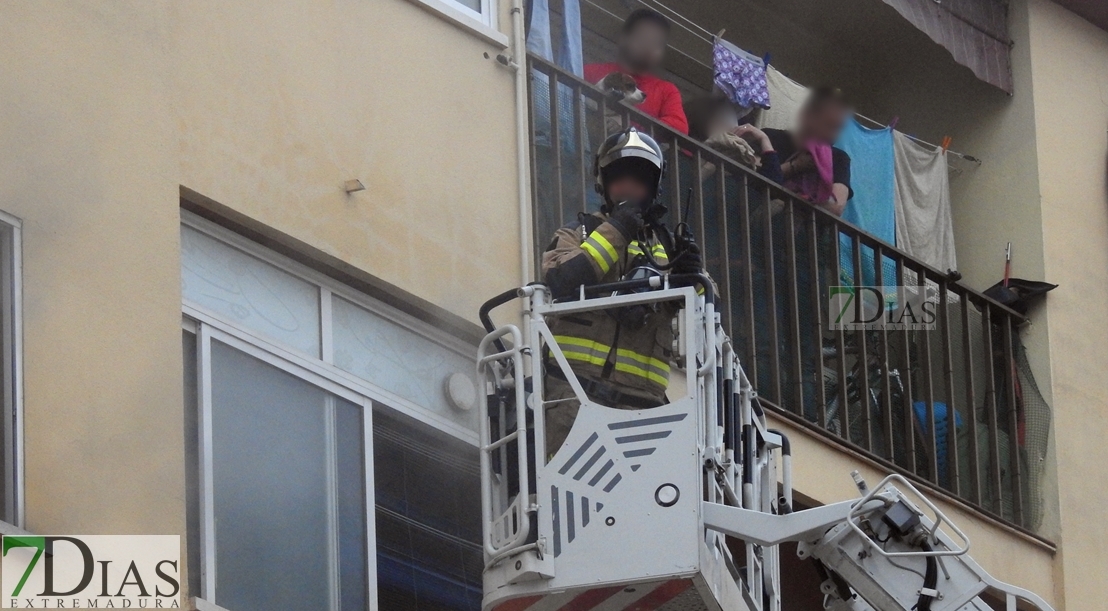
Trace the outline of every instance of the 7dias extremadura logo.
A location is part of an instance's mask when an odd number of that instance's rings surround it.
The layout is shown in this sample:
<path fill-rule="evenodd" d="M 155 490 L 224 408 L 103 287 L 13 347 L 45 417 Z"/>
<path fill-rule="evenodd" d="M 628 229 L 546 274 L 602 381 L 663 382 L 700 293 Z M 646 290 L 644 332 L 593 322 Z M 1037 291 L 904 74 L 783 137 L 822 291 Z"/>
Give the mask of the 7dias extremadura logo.
<path fill-rule="evenodd" d="M 122 609 L 180 608 L 180 537 L 176 535 L 93 535 L 85 536 L 3 536 L 0 580 L 3 596 L 0 605 L 5 608 Z"/>

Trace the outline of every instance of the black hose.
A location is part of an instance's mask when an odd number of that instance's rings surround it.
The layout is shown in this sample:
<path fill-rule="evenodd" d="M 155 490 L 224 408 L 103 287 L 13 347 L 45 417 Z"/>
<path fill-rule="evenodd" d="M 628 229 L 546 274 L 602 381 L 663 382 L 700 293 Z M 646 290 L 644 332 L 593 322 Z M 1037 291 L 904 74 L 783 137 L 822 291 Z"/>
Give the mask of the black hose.
<path fill-rule="evenodd" d="M 932 591 L 936 589 L 938 577 L 938 569 L 936 556 L 927 556 L 926 561 L 926 568 L 923 586 L 924 590 Z M 934 597 L 921 592 L 916 607 L 917 611 L 930 611 L 931 605 Z M 921 549 L 928 553 L 934 550 L 926 541 L 920 544 Z"/>
<path fill-rule="evenodd" d="M 479 316 L 481 322 L 487 333 L 491 333 L 495 331 L 495 326 L 491 318 L 490 313 L 493 309 L 511 301 L 519 296 L 519 289 L 514 288 L 495 296 L 487 301 L 480 307 Z M 506 352 L 506 347 L 500 339 L 495 339 L 494 344 L 499 352 Z"/>
<path fill-rule="evenodd" d="M 772 429 L 767 429 L 768 432 L 776 434 L 780 436 L 782 441 L 781 449 L 783 455 L 787 456 L 791 456 L 791 445 L 788 438 L 784 433 L 777 429 Z"/>

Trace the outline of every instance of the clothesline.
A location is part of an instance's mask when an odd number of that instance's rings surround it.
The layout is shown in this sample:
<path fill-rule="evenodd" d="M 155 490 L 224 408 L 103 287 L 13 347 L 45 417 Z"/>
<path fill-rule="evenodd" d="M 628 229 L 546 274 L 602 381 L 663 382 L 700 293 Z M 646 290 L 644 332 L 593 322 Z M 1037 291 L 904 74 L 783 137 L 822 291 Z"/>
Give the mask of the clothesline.
<path fill-rule="evenodd" d="M 983 162 L 978 158 L 951 150 L 947 149 L 947 154 L 956 156 L 970 162 L 980 165 Z M 881 129 L 883 129 L 889 126 L 859 113 L 855 112 L 855 116 Z M 904 133 L 906 137 L 924 146 L 931 147 L 937 149 L 941 147 L 912 135 Z"/>
<path fill-rule="evenodd" d="M 640 4 L 653 6 L 675 17 L 680 21 L 673 21 L 688 33 L 710 45 L 714 45 L 716 35 L 658 0 L 639 0 Z M 980 159 L 972 156 L 947 149 L 947 153 L 978 165 L 982 163 Z M 856 117 L 882 129 L 890 126 L 870 118 L 860 113 L 855 112 Z M 903 134 L 908 138 L 922 145 L 937 149 L 941 147 L 918 138 L 909 134 Z M 710 69 L 715 69 L 699 61 L 689 54 L 670 45 L 676 50 L 683 55 Z M 590 0 L 585 1 L 615 17 L 619 17 L 596 5 Z M 710 38 L 700 35 L 702 33 Z"/>
<path fill-rule="evenodd" d="M 640 4 L 653 6 L 677 18 L 674 23 L 696 38 L 701 40 L 710 45 L 714 44 L 714 39 L 716 35 L 658 0 L 638 0 Z M 714 73 L 714 68 L 674 45 L 668 43 L 667 47 Z M 612 18 L 622 22 L 623 18 L 591 0 L 583 0 L 589 5 Z M 955 151 L 948 148 L 946 152 L 950 155 L 955 156 L 977 165 L 981 164 L 982 160 L 973 156 Z M 855 112 L 855 116 L 881 129 L 889 127 L 889 125 Z M 941 147 L 909 134 L 903 134 L 908 138 L 922 145 L 937 149 Z M 702 33 L 713 38 L 707 38 L 700 33 Z"/>

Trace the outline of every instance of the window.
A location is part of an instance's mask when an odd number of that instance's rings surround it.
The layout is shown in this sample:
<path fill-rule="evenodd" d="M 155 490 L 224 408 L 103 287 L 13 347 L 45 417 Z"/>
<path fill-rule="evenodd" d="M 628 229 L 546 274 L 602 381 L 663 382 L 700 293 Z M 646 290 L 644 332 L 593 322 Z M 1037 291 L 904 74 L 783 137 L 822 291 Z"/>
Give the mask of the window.
<path fill-rule="evenodd" d="M 374 451 L 378 585 L 381 609 L 400 611 L 459 611 L 481 608 L 483 555 L 481 544 L 479 459 L 476 447 L 435 436 L 406 418 L 376 413 L 373 437 Z"/>
<path fill-rule="evenodd" d="M 231 611 L 282 608 L 468 611 L 480 609 L 482 564 L 478 456 L 473 415 L 449 407 L 436 380 L 460 372 L 472 375 L 474 348 L 442 336 L 392 310 L 217 227 L 190 217 L 182 227 L 183 330 L 186 450 L 189 458 L 187 519 L 188 583 L 190 593 Z"/>
<path fill-rule="evenodd" d="M 0 519 L 16 526 L 23 525 L 22 470 L 22 361 L 21 264 L 20 221 L 0 211 L 0 387 L 0 414 L 0 432 L 3 442 L 3 449 L 0 453 Z"/>
<path fill-rule="evenodd" d="M 497 0 L 410 0 L 418 5 L 449 21 L 466 28 L 485 39 L 503 48 L 508 48 L 508 39 L 506 35 L 499 31 L 497 24 Z"/>

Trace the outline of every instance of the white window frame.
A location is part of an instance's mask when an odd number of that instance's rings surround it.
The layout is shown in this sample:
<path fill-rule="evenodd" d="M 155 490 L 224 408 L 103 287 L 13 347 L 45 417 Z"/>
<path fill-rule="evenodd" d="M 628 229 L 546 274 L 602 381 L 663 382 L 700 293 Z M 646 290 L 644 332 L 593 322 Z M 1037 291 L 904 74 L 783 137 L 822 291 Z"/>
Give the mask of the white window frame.
<path fill-rule="evenodd" d="M 23 323 L 22 304 L 23 298 L 22 271 L 22 220 L 8 213 L 0 211 L 0 222 L 10 234 L 10 244 L 0 239 L 0 243 L 6 252 L 2 254 L 10 257 L 10 265 L 0 269 L 0 304 L 2 311 L 3 337 L 11 344 L 0 346 L 0 364 L 7 372 L 8 381 L 3 388 L 0 412 L 10 409 L 11 421 L 3 429 L 3 452 L 11 463 L 0 479 L 0 483 L 6 491 L 6 505 L 3 509 L 16 528 L 23 529 L 25 522 L 24 399 L 23 372 Z"/>
<path fill-rule="evenodd" d="M 499 0 L 481 0 L 481 9 L 479 13 L 455 0 L 409 0 L 418 6 L 463 28 L 471 31 L 487 41 L 496 45 L 503 49 L 509 47 L 508 36 L 499 30 L 498 22 Z"/>
<path fill-rule="evenodd" d="M 378 611 L 377 591 L 375 487 L 373 457 L 373 409 L 382 409 L 405 415 L 476 448 L 480 444 L 477 433 L 441 416 L 433 411 L 344 371 L 333 364 L 331 303 L 334 297 L 345 299 L 441 346 L 471 359 L 475 358 L 475 347 L 455 337 L 376 300 L 225 228 L 182 210 L 182 224 L 219 240 L 225 244 L 318 286 L 320 303 L 320 355 L 311 355 L 263 336 L 195 303 L 183 301 L 182 328 L 196 335 L 199 459 L 201 592 L 190 594 L 209 607 L 218 607 L 215 592 L 218 569 L 215 556 L 214 494 L 211 437 L 212 382 L 211 371 L 211 340 L 218 341 L 307 382 L 327 392 L 361 406 L 363 410 L 363 440 L 366 481 L 366 560 L 369 610 Z"/>
<path fill-rule="evenodd" d="M 225 244 L 319 287 L 321 326 L 320 358 L 283 345 L 242 327 L 236 322 L 186 299 L 182 307 L 184 315 L 227 331 L 293 359 L 306 370 L 332 381 L 414 419 L 476 447 L 478 443 L 478 432 L 464 427 L 430 409 L 338 368 L 333 362 L 332 329 L 332 298 L 338 297 L 366 309 L 399 326 L 465 358 L 473 361 L 476 370 L 476 347 L 450 334 L 414 318 L 410 315 L 371 298 L 356 290 L 227 229 L 182 210 L 182 224 L 217 239 Z"/>
<path fill-rule="evenodd" d="M 197 373 L 198 444 L 199 458 L 201 593 L 193 593 L 207 603 L 219 605 L 215 590 L 218 578 L 214 502 L 214 469 L 212 441 L 212 377 L 211 342 L 215 340 L 296 377 L 324 391 L 361 407 L 363 427 L 363 457 L 365 474 L 366 584 L 370 611 L 377 611 L 378 605 L 376 598 L 377 584 L 374 480 L 373 463 L 373 410 L 377 404 L 370 398 L 309 370 L 297 363 L 302 357 L 274 345 L 266 345 L 236 329 L 229 329 L 214 321 L 186 317 L 181 326 L 196 335 Z M 337 567 L 332 567 L 331 600 L 337 603 L 338 574 Z"/>

